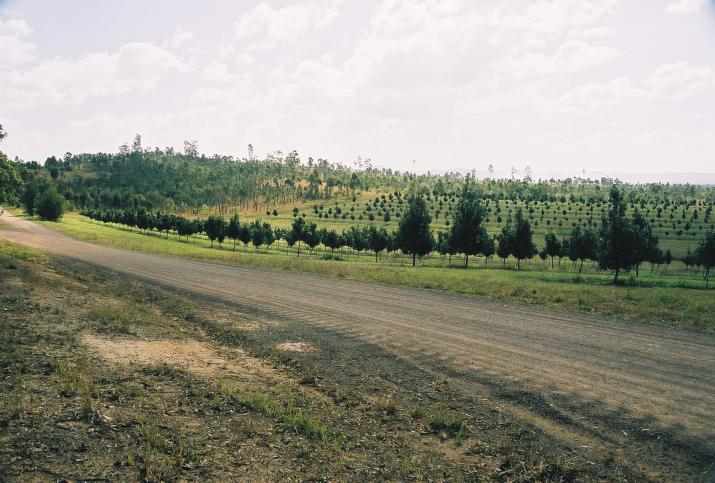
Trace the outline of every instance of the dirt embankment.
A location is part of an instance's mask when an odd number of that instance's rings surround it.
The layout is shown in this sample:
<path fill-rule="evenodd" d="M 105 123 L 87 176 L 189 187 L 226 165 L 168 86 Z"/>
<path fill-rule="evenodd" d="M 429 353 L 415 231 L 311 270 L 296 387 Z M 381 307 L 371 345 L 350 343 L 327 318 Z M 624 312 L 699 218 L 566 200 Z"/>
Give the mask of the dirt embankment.
<path fill-rule="evenodd" d="M 715 399 L 715 336 L 584 316 L 566 315 L 451 294 L 249 268 L 218 265 L 122 251 L 73 240 L 40 226 L 6 215 L 0 236 L 35 247 L 82 260 L 165 286 L 208 302 L 224 303 L 274 322 L 280 328 L 265 332 L 263 343 L 278 344 L 271 334 L 282 333 L 283 340 L 300 340 L 317 348 L 312 364 L 325 375 L 332 372 L 347 383 L 360 383 L 358 375 L 377 374 L 400 390 L 418 398 L 426 374 L 434 381 L 447 380 L 466 407 L 479 401 L 495 405 L 564 444 L 600 458 L 610 457 L 630 465 L 638 476 L 658 479 L 668 471 L 699 468 L 706 475 L 715 456 L 715 420 L 712 416 Z M 401 377 L 412 385 L 401 389 Z M 403 373 L 399 367 L 411 367 Z"/>

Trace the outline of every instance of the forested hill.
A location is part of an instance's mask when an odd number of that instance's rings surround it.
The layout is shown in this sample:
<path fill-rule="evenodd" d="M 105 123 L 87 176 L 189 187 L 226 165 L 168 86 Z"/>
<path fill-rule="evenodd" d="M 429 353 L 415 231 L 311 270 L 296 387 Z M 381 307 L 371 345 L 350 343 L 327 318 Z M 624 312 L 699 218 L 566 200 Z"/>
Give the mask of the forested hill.
<path fill-rule="evenodd" d="M 26 185 L 53 181 L 60 193 L 76 208 L 94 207 L 159 209 L 165 211 L 194 213 L 209 207 L 223 214 L 239 210 L 263 211 L 268 208 L 367 192 L 415 191 L 425 194 L 457 193 L 467 176 L 460 173 L 449 173 L 442 175 L 418 174 L 373 168 L 368 163 L 353 167 L 328 162 L 322 159 L 301 160 L 296 151 L 284 156 L 278 153 L 263 160 L 214 155 L 206 156 L 190 151 L 181 154 L 170 149 L 147 151 L 123 149 L 117 154 L 66 154 L 63 159 L 48 158 L 43 165 L 35 162 L 24 163 L 18 166 Z M 626 185 L 610 179 L 592 180 L 576 178 L 563 180 L 533 181 L 528 179 L 480 180 L 474 185 L 483 198 L 530 201 L 577 201 L 589 203 L 606 203 L 610 184 L 618 183 L 630 203 L 645 203 L 712 204 L 715 200 L 715 187 L 658 184 Z"/>

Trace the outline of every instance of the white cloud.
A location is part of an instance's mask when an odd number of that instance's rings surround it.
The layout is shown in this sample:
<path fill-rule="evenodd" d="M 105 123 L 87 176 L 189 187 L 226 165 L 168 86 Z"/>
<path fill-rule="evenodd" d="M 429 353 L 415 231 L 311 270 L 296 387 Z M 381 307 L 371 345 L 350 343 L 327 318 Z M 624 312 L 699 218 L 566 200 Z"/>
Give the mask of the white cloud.
<path fill-rule="evenodd" d="M 568 40 L 561 44 L 553 55 L 549 55 L 542 52 L 529 52 L 518 57 L 505 62 L 501 69 L 503 75 L 510 78 L 517 79 L 534 78 L 534 76 L 541 76 L 554 74 L 563 75 L 588 69 L 611 61 L 619 57 L 618 49 L 607 46 L 592 45 L 580 40 Z"/>
<path fill-rule="evenodd" d="M 560 96 L 557 102 L 557 106 L 562 109 L 568 111 L 595 110 L 601 110 L 618 106 L 627 100 L 635 99 L 640 97 L 644 97 L 648 94 L 636 86 L 627 78 L 620 77 L 604 83 L 591 82 L 581 85 L 567 92 Z"/>
<path fill-rule="evenodd" d="M 168 42 L 169 47 L 173 48 L 177 48 L 182 46 L 193 39 L 194 35 L 194 32 L 187 30 L 182 27 L 178 27 Z"/>
<path fill-rule="evenodd" d="M 68 59 L 58 58 L 44 61 L 27 70 L 13 70 L 5 73 L 3 83 L 0 87 L 0 97 L 7 100 L 6 108 L 13 109 L 28 108 L 48 104 L 60 105 L 81 103 L 93 96 L 126 93 L 135 90 L 144 91 L 154 88 L 172 70 L 184 70 L 189 68 L 173 54 L 165 49 L 148 42 L 136 42 L 123 45 L 114 53 L 102 52 L 88 54 L 78 59 Z"/>
<path fill-rule="evenodd" d="M 281 43 L 291 42 L 306 36 L 313 29 L 320 29 L 330 26 L 339 14 L 339 0 L 325 0 L 311 3 L 295 3 L 282 7 L 276 8 L 267 3 L 262 2 L 246 13 L 234 24 L 235 32 L 238 39 L 247 43 L 251 43 L 253 47 L 269 47 Z"/>
<path fill-rule="evenodd" d="M 31 34 L 33 30 L 24 20 L 20 19 L 10 19 L 4 20 L 0 17 L 0 35 L 6 35 L 19 37 L 23 37 L 27 36 Z"/>
<path fill-rule="evenodd" d="M 690 96 L 704 90 L 715 88 L 715 68 L 711 66 L 692 66 L 687 62 L 679 62 L 672 64 L 665 64 L 657 68 L 644 82 L 644 87 L 656 96 L 674 98 L 682 98 Z"/>
<path fill-rule="evenodd" d="M 671 3 L 665 8 L 665 12 L 671 14 L 689 14 L 698 12 L 708 4 L 708 0 L 678 0 Z"/>
<path fill-rule="evenodd" d="M 228 68 L 225 64 L 219 63 L 214 61 L 205 66 L 201 74 L 201 79 L 209 82 L 224 83 L 231 82 L 237 79 L 237 75 L 229 72 Z"/>
<path fill-rule="evenodd" d="M 715 90 L 715 68 L 708 66 L 691 66 L 687 61 L 669 64 L 664 64 L 658 67 L 640 82 L 634 82 L 627 78 L 620 77 L 604 83 L 590 82 L 579 86 L 561 95 L 558 100 L 558 106 L 565 110 L 600 110 L 619 106 L 626 102 L 636 100 L 647 100 L 651 102 L 660 99 L 683 99 L 708 90 Z"/>
<path fill-rule="evenodd" d="M 31 62 L 35 59 L 36 46 L 24 39 L 32 34 L 32 30 L 24 20 L 18 19 L 6 19 L 0 18 L 0 50 L 0 71 L 13 68 L 17 66 Z"/>

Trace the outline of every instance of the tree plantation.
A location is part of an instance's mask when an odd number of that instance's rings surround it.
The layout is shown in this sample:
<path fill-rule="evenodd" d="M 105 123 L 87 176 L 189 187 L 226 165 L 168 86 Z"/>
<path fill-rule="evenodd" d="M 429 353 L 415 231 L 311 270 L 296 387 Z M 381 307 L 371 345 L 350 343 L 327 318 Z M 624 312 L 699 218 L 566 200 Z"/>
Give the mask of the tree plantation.
<path fill-rule="evenodd" d="M 239 241 L 245 251 L 250 243 L 257 251 L 262 248 L 269 250 L 276 241 L 282 241 L 297 258 L 305 246 L 312 255 L 322 244 L 324 259 L 335 259 L 335 250 L 347 248 L 358 257 L 366 250 L 373 252 L 377 263 L 385 251 L 388 260 L 404 254 L 410 256 L 413 267 L 418 259 L 437 251 L 441 257 L 459 255 L 464 256 L 464 268 L 468 267 L 469 256 L 483 256 L 486 264 L 496 253 L 505 268 L 510 257 L 515 260 L 517 269 L 537 254 L 554 268 L 554 258 L 567 258 L 578 265 L 579 274 L 588 260 L 601 269 L 613 271 L 615 283 L 623 271 L 637 271 L 644 262 L 651 263 L 651 273 L 655 267 L 672 262 L 672 253 L 660 249 L 658 238 L 637 208 L 631 217 L 627 216 L 622 193 L 615 185 L 611 187 L 609 209 L 602 219 L 599 230 L 576 225 L 568 235 L 560 239 L 551 230 L 544 236 L 544 248 L 539 252 L 535 244 L 531 225 L 522 208 L 518 208 L 513 219 L 510 215 L 498 236 L 489 236 L 485 226 L 485 210 L 471 182 L 467 180 L 452 214 L 453 221 L 447 230 L 439 231 L 436 238 L 431 228 L 431 219 L 424 195 L 412 195 L 405 199 L 405 211 L 396 230 L 390 232 L 384 227 L 357 225 L 340 231 L 310 222 L 297 209 L 293 211 L 293 220 L 289 228 L 278 228 L 258 219 L 250 223 L 240 221 L 239 215 L 234 213 L 228 221 L 219 215 L 212 215 L 205 219 L 191 219 L 178 215 L 143 210 L 102 209 L 87 209 L 80 211 L 81 215 L 100 222 L 120 225 L 146 233 L 155 232 L 168 238 L 170 232 L 187 242 L 199 234 L 221 249 L 227 238 L 234 251 Z M 705 235 L 694 254 L 689 254 L 688 265 L 704 268 L 702 274 L 707 286 L 710 269 L 713 265 L 713 248 L 715 237 L 712 231 Z"/>

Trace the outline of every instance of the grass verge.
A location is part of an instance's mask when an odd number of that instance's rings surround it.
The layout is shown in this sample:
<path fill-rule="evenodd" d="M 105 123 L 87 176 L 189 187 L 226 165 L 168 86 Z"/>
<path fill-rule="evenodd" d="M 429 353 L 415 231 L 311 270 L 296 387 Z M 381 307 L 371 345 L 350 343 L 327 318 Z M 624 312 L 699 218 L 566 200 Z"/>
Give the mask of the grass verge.
<path fill-rule="evenodd" d="M 705 292 L 697 279 L 682 277 L 660 277 L 644 274 L 624 286 L 615 286 L 610 283 L 611 275 L 594 273 L 582 274 L 533 270 L 518 271 L 484 267 L 477 263 L 469 270 L 428 265 L 414 268 L 396 263 L 375 263 L 374 258 L 365 254 L 359 259 L 354 257 L 349 261 L 326 260 L 317 255 L 309 256 L 307 250 L 299 257 L 277 249 L 257 252 L 243 249 L 232 250 L 230 244 L 225 243 L 223 249 L 211 248 L 208 241 L 200 238 L 189 242 L 180 241 L 172 234 L 168 239 L 155 234 L 146 235 L 128 230 L 87 221 L 75 213 L 69 213 L 58 223 L 44 222 L 45 225 L 78 239 L 109 246 L 148 253 L 206 261 L 257 266 L 271 269 L 296 271 L 327 276 L 441 290 L 470 295 L 484 296 L 501 301 L 523 303 L 550 308 L 618 317 L 640 322 L 707 331 L 715 331 L 715 297 L 712 290 Z"/>

